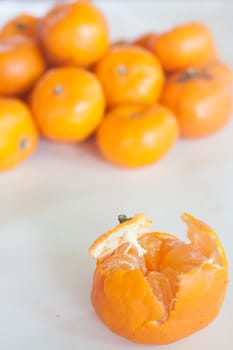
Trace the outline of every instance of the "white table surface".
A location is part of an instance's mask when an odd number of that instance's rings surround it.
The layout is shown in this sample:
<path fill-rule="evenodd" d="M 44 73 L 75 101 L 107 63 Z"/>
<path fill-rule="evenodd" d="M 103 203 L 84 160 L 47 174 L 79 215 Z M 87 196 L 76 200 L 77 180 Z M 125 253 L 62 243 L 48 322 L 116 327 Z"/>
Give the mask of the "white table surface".
<path fill-rule="evenodd" d="M 90 350 L 145 349 L 145 346 L 135 345 L 113 334 L 97 319 L 90 305 L 89 298 L 94 262 L 88 258 L 87 249 L 96 236 L 113 226 L 119 213 L 133 214 L 137 212 L 143 212 L 154 221 L 154 229 L 170 232 L 184 238 L 185 228 L 178 218 L 183 211 L 187 211 L 209 223 L 218 232 L 227 252 L 232 280 L 233 252 L 233 185 L 233 121 L 227 128 L 212 137 L 196 141 L 180 141 L 168 156 L 153 166 L 144 169 L 134 170 L 121 169 L 104 162 L 99 156 L 92 141 L 77 145 L 52 144 L 43 140 L 32 158 L 14 170 L 0 175 L 0 350 L 61 350 L 86 349 Z M 233 3 L 229 1 L 154 1 L 106 0 L 98 2 L 110 20 L 113 38 L 132 38 L 147 30 L 162 30 L 178 23 L 193 20 L 205 21 L 214 32 L 222 58 L 233 65 L 232 37 L 233 31 L 232 23 Z M 206 329 L 178 343 L 163 347 L 163 349 L 186 350 L 202 349 L 209 350 L 231 349 L 233 345 L 233 289 L 230 283 L 225 303 L 218 318 Z M 30 11 L 41 15 L 49 6 L 51 1 L 0 1 L 0 15 L 2 22 L 20 11 Z"/>

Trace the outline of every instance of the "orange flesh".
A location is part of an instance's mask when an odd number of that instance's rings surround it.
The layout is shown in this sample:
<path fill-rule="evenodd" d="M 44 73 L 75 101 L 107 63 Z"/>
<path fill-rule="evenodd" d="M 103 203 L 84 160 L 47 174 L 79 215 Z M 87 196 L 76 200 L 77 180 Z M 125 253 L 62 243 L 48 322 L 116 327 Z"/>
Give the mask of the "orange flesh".
<path fill-rule="evenodd" d="M 177 289 L 177 282 L 179 273 L 185 273 L 202 266 L 201 265 L 209 258 L 201 252 L 200 248 L 191 243 L 189 244 L 184 243 L 175 238 L 171 239 L 167 238 L 167 239 L 158 238 L 155 232 L 143 235 L 139 240 L 139 244 L 148 252 L 142 257 L 140 257 L 135 249 L 131 248 L 129 250 L 129 244 L 125 243 L 121 245 L 111 254 L 99 261 L 99 268 L 103 271 L 104 275 L 110 275 L 119 270 L 127 271 L 136 270 L 140 270 L 146 278 L 146 280 L 153 293 L 162 305 L 164 314 L 159 322 L 163 322 L 167 320 L 170 311 L 174 305 Z"/>

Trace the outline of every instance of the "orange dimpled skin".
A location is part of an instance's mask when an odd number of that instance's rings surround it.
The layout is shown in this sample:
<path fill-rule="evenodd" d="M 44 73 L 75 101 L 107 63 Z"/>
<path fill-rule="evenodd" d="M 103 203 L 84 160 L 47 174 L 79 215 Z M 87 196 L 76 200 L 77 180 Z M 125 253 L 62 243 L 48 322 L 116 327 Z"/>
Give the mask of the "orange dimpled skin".
<path fill-rule="evenodd" d="M 177 139 L 179 133 L 178 124 L 173 114 L 165 107 L 161 105 L 156 105 L 144 106 L 136 104 L 131 104 L 117 107 L 110 112 L 103 121 L 98 130 L 96 138 L 98 147 L 105 158 L 109 161 L 120 166 L 131 167 L 136 167 L 148 165 L 157 161 L 169 151 Z"/>
<path fill-rule="evenodd" d="M 98 316 L 107 326 L 111 331 L 136 343 L 151 344 L 168 344 L 188 336 L 205 327 L 216 318 L 223 302 L 228 282 L 228 271 L 226 257 L 222 246 L 215 232 L 207 225 L 188 214 L 183 214 L 183 221 L 187 224 L 189 243 L 184 243 L 173 235 L 149 231 L 151 223 L 143 214 L 139 214 L 129 219 L 123 215 L 119 216 L 121 224 L 100 237 L 92 245 L 89 250 L 89 254 L 97 260 L 91 295 L 92 304 Z"/>
<path fill-rule="evenodd" d="M 204 64 L 216 56 L 216 51 L 211 33 L 206 26 L 200 23 L 187 23 L 189 24 L 184 24 L 177 27 L 168 32 L 162 34 L 157 37 L 154 48 L 154 51 L 159 58 L 163 66 L 166 71 L 175 71 L 181 69 L 185 69 L 191 66 L 199 66 Z"/>
<path fill-rule="evenodd" d="M 105 106 L 105 98 L 100 83 L 93 74 L 81 68 L 64 67 L 49 70 L 37 83 L 30 96 L 30 104 L 35 118 L 42 134 L 51 140 L 72 142 L 81 141 L 87 138 L 97 127 L 103 118 Z"/>
<path fill-rule="evenodd" d="M 0 36 L 3 37 L 20 34 L 20 35 L 24 35 L 33 39 L 36 39 L 37 37 L 38 22 L 38 18 L 34 16 L 27 14 L 21 14 L 12 19 L 4 25 L 0 33 Z"/>
<path fill-rule="evenodd" d="M 209 135 L 224 127 L 231 117 L 233 100 L 232 99 L 232 74 L 231 69 L 219 61 L 214 61 L 198 69 L 189 69 L 169 76 L 166 83 L 160 100 L 173 111 L 177 118 L 179 123 L 182 137 L 190 138 L 201 137 Z"/>
<path fill-rule="evenodd" d="M 38 142 L 38 133 L 29 109 L 24 103 L 17 99 L 9 98 L 0 98 L 0 171 L 11 169 L 28 157 L 35 149 Z"/>
<path fill-rule="evenodd" d="M 159 98 L 164 81 L 164 75 L 159 61 L 151 53 L 144 49 L 133 45 L 124 45 L 122 46 L 117 46 L 112 48 L 96 66 L 95 72 L 102 84 L 106 95 L 107 103 L 110 106 L 114 106 L 127 103 L 141 103 L 146 104 L 155 103 Z"/>
<path fill-rule="evenodd" d="M 25 36 L 19 35 L 15 35 L 0 39 L 0 96 L 18 96 L 27 92 L 43 73 L 45 69 L 45 62 L 35 42 Z"/>
<path fill-rule="evenodd" d="M 49 11 L 47 15 L 41 20 L 39 34 L 42 46 L 49 61 L 53 65 L 63 65 L 72 64 L 85 67 L 92 65 L 104 55 L 108 48 L 109 43 L 107 23 L 103 15 L 91 2 L 83 0 L 66 3 L 57 5 Z"/>

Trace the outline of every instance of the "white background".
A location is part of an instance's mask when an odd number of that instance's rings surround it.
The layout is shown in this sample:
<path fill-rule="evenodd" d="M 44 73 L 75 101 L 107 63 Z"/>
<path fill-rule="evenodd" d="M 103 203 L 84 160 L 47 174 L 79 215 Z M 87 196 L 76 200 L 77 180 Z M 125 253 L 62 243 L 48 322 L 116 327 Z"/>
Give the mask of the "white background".
<path fill-rule="evenodd" d="M 0 350 L 61 350 L 86 349 L 90 350 L 145 349 L 145 346 L 137 346 L 112 334 L 96 317 L 90 305 L 89 298 L 94 261 L 89 260 L 87 248 L 98 235 L 115 225 L 118 213 L 133 214 L 137 212 L 143 212 L 154 221 L 154 229 L 166 231 L 184 237 L 185 228 L 178 218 L 183 211 L 187 211 L 209 223 L 219 234 L 227 252 L 232 278 L 233 252 L 233 221 L 232 217 L 233 203 L 233 122 L 228 127 L 212 137 L 195 141 L 180 141 L 168 156 L 154 166 L 137 170 L 127 170 L 115 167 L 103 161 L 99 156 L 93 141 L 78 145 L 52 144 L 43 140 L 33 157 L 14 170 L 0 175 Z M 106 14 L 111 25 L 112 38 L 133 38 L 145 31 L 166 29 L 178 23 L 193 20 L 203 21 L 209 25 L 215 35 L 222 58 L 233 65 L 232 37 L 233 33 L 232 21 L 233 5 L 232 1 L 132 1 L 106 0 L 97 2 Z M 202 349 L 209 350 L 230 349 L 233 343 L 232 320 L 233 311 L 232 288 L 230 284 L 225 302 L 219 317 L 206 329 L 178 343 L 163 347 L 163 349 L 186 350 Z M 50 1 L 0 1 L 0 17 L 2 21 L 22 11 L 29 11 L 40 15 L 50 6 Z"/>

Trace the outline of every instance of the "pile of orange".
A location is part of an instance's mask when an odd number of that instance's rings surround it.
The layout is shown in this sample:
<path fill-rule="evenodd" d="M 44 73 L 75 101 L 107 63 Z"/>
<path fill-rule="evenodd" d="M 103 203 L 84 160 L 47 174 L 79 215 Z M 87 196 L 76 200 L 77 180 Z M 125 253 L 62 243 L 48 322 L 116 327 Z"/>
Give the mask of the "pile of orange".
<path fill-rule="evenodd" d="M 222 128 L 230 119 L 232 108 L 232 74 L 230 68 L 219 60 L 212 35 L 206 26 L 200 23 L 190 23 L 179 26 L 165 33 L 149 33 L 132 42 L 123 41 L 110 43 L 108 24 L 103 14 L 89 0 L 81 0 L 68 3 L 61 3 L 53 7 L 44 17 L 40 18 L 27 14 L 21 14 L 4 25 L 0 31 L 0 74 L 1 78 L 0 95 L 0 170 L 9 169 L 31 154 L 34 150 L 40 135 L 54 141 L 79 142 L 96 133 L 96 143 L 102 155 L 109 161 L 118 165 L 128 167 L 138 167 L 153 163 L 162 157 L 172 148 L 179 136 L 190 138 L 209 135 Z"/>

